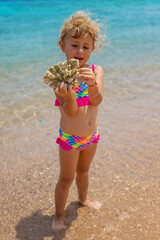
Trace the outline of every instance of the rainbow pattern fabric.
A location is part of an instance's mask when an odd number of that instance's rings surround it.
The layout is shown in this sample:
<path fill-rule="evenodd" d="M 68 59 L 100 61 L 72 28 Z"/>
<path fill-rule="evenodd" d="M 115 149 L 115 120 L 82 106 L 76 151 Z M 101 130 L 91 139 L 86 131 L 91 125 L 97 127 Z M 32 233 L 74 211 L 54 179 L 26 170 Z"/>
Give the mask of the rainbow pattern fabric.
<path fill-rule="evenodd" d="M 88 97 L 88 87 L 86 83 L 85 82 L 81 82 L 83 83 L 75 84 L 75 85 L 73 89 L 73 90 L 76 94 L 76 96 L 77 98 Z"/>
<path fill-rule="evenodd" d="M 78 148 L 80 150 L 86 147 L 90 144 L 93 143 L 97 143 L 99 141 L 99 137 L 98 126 L 96 130 L 93 134 L 89 135 L 91 136 L 84 137 L 80 137 L 73 135 L 72 135 L 65 133 L 60 129 L 59 130 L 59 137 L 58 137 L 56 142 L 65 150 L 69 151 L 70 150 L 73 148 Z"/>
<path fill-rule="evenodd" d="M 80 83 L 75 84 L 74 88 L 73 89 L 76 94 L 76 99 L 78 107 L 81 107 L 87 105 L 91 105 L 90 98 L 89 100 L 88 93 L 88 87 L 86 83 L 84 82 Z M 55 106 L 61 106 L 60 102 L 59 102 L 57 98 L 55 101 Z"/>

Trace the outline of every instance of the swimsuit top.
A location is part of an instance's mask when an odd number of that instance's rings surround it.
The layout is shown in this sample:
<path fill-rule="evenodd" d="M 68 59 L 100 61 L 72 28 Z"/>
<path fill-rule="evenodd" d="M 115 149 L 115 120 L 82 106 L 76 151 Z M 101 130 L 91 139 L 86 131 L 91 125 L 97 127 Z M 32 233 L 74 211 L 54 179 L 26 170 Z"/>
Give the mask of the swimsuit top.
<path fill-rule="evenodd" d="M 78 107 L 84 106 L 87 105 L 91 105 L 91 104 L 88 94 L 88 87 L 86 83 L 84 82 L 80 83 L 76 83 L 73 89 L 73 90 L 76 94 L 76 99 Z M 59 102 L 57 98 L 55 101 L 55 106 L 61 106 L 60 102 Z M 94 65 L 92 65 L 92 70 L 94 74 Z"/>

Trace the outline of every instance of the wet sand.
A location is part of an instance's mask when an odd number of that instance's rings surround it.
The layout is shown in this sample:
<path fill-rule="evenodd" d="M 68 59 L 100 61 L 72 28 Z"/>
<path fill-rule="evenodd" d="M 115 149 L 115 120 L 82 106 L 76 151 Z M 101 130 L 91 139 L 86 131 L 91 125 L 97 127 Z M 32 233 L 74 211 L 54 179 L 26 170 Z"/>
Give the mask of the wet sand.
<path fill-rule="evenodd" d="M 16 239 L 23 240 L 59 240 L 63 239 L 74 240 L 87 240 L 92 239 L 99 240 L 103 239 L 110 240 L 160 240 L 160 141 L 159 134 L 160 130 L 159 111 L 159 97 L 151 95 L 138 96 L 135 98 L 129 96 L 125 99 L 117 94 L 116 98 L 108 94 L 101 105 L 99 130 L 101 134 L 101 138 L 96 155 L 93 161 L 90 172 L 90 179 L 89 196 L 91 200 L 101 201 L 103 207 L 97 211 L 87 208 L 81 207 L 77 201 L 77 193 L 75 183 L 72 185 L 66 207 L 66 219 L 68 226 L 67 231 L 53 232 L 51 228 L 52 218 L 55 212 L 54 205 L 54 189 L 59 174 L 58 153 L 58 146 L 54 143 L 58 132 L 58 119 L 59 115 L 58 110 L 52 110 L 51 107 L 40 113 L 35 113 L 33 118 L 30 118 L 23 123 L 19 121 L 13 125 L 9 125 L 1 132 L 0 177 L 0 187 L 1 195 L 0 200 L 1 212 L 0 223 L 1 227 L 0 232 L 0 239 L 7 240 L 12 240 Z"/>

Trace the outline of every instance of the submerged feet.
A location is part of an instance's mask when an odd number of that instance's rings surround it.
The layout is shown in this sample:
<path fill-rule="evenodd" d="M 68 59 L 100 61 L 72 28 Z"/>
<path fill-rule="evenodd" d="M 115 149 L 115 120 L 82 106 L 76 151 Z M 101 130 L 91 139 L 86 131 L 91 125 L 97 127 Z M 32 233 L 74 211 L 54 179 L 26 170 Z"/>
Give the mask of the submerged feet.
<path fill-rule="evenodd" d="M 98 210 L 102 207 L 102 204 L 100 202 L 96 201 L 85 200 L 87 201 L 83 202 L 80 201 L 80 204 L 85 207 L 88 207 L 93 209 Z"/>
<path fill-rule="evenodd" d="M 65 230 L 67 229 L 67 225 L 64 224 L 64 220 L 65 219 L 61 218 L 54 217 L 52 223 L 52 230 L 56 231 L 61 230 Z M 102 206 L 102 204 L 101 203 L 97 201 L 93 201 L 87 200 L 83 202 L 79 200 L 80 204 L 85 207 L 91 208 L 97 210 L 99 210 Z"/>
<path fill-rule="evenodd" d="M 52 230 L 66 230 L 67 226 L 64 224 L 64 220 L 63 219 L 53 218 L 52 225 Z"/>

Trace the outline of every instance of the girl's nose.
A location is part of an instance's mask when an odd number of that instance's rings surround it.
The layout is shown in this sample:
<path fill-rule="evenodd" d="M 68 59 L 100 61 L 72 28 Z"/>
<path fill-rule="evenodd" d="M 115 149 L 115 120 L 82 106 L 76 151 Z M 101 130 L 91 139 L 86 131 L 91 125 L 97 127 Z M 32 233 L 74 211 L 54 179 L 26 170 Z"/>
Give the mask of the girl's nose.
<path fill-rule="evenodd" d="M 78 47 L 80 48 L 78 49 L 79 53 L 83 53 L 83 48 L 82 47 Z"/>

